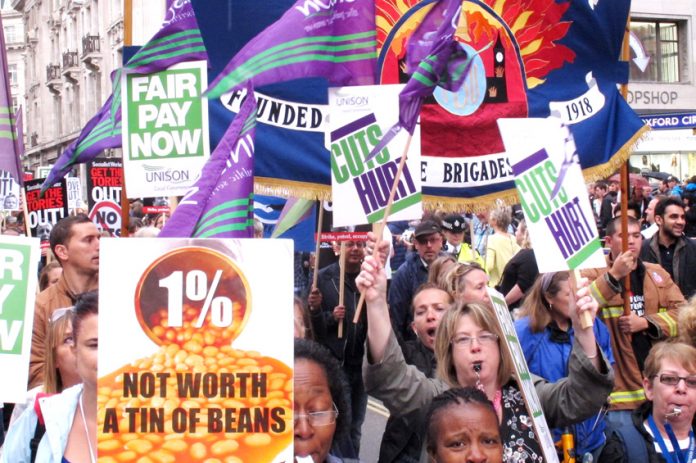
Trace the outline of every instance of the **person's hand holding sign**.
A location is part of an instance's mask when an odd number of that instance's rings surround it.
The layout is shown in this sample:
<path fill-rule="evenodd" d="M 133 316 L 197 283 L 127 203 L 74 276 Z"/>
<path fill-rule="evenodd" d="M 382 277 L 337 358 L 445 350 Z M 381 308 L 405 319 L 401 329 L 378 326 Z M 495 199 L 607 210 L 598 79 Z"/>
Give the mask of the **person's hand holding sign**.
<path fill-rule="evenodd" d="M 333 316 L 336 321 L 344 320 L 345 316 L 345 306 L 341 305 L 334 307 L 333 314 Z"/>
<path fill-rule="evenodd" d="M 615 259 L 609 272 L 614 279 L 619 280 L 623 279 L 625 277 L 636 268 L 637 264 L 637 259 L 631 250 L 623 252 Z"/>
<path fill-rule="evenodd" d="M 647 319 L 639 316 L 633 312 L 628 315 L 624 315 L 619 318 L 618 323 L 619 327 L 622 332 L 626 334 L 630 334 L 642 331 L 647 330 L 649 325 Z"/>

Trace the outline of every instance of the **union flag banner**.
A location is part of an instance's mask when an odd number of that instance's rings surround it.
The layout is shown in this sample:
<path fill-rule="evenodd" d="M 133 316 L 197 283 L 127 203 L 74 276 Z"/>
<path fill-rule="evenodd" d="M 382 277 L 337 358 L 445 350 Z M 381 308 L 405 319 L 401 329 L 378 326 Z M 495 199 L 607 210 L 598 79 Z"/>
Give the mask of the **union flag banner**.
<path fill-rule="evenodd" d="M 462 88 L 456 92 L 437 89 L 421 110 L 422 162 L 424 201 L 447 209 L 488 207 L 497 197 L 516 202 L 512 172 L 496 122 L 497 118 L 558 117 L 573 133 L 586 180 L 609 176 L 629 155 L 633 145 L 647 128 L 619 94 L 617 85 L 628 81 L 628 65 L 619 60 L 624 31 L 630 8 L 630 0 L 604 0 L 585 2 L 534 0 L 462 0 L 461 7 L 467 29 L 460 34 L 460 44 L 473 61 Z M 376 0 L 379 51 L 377 75 L 380 83 L 403 82 L 408 39 L 426 15 L 439 2 L 430 0 Z"/>
<path fill-rule="evenodd" d="M 496 122 L 498 118 L 558 116 L 572 131 L 586 180 L 609 176 L 629 155 L 633 145 L 647 129 L 618 93 L 617 85 L 628 81 L 628 64 L 618 61 L 630 4 L 629 0 L 463 0 L 457 37 L 465 55 L 473 58 L 463 86 L 455 93 L 438 88 L 424 102 L 421 112 L 423 198 L 426 206 L 450 209 L 485 209 L 498 198 L 517 202 L 512 172 Z M 258 105 L 254 171 L 256 193 L 329 200 L 331 155 L 324 143 L 328 81 L 320 77 L 282 82 L 255 89 Z M 261 10 L 250 0 L 192 0 L 211 64 L 210 77 L 215 78 L 227 64 L 252 38 L 277 20 L 297 2 L 290 0 L 267 0 Z M 406 60 L 409 38 L 437 2 L 432 0 L 376 0 L 377 78 L 381 84 L 407 83 Z M 221 137 L 240 105 L 242 92 L 232 92 L 210 101 L 211 144 Z M 320 14 L 329 2 L 308 0 L 304 3 Z M 370 99 L 351 103 L 371 105 Z"/>

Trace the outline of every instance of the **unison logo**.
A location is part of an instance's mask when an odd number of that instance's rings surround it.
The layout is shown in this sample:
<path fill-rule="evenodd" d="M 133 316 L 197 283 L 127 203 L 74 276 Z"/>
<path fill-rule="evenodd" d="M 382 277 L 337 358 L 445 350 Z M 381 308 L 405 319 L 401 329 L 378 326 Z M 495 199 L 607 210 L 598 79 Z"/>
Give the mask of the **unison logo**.
<path fill-rule="evenodd" d="M 299 11 L 306 17 L 310 16 L 312 14 L 331 9 L 337 4 L 346 3 L 352 3 L 356 0 L 306 0 L 304 4 L 298 5 L 295 8 Z"/>

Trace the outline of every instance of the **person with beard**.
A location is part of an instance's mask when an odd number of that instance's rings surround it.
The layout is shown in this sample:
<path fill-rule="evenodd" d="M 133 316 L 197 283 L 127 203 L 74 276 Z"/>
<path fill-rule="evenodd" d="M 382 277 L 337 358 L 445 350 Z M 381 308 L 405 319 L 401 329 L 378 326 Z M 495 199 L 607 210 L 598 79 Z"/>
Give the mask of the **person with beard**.
<path fill-rule="evenodd" d="M 346 256 L 345 261 L 344 299 L 343 305 L 339 305 L 340 281 L 340 260 L 321 269 L 317 281 L 317 288 L 310 293 L 308 300 L 310 308 L 313 329 L 316 335 L 316 341 L 326 346 L 340 363 L 349 383 L 352 421 L 350 428 L 350 438 L 356 454 L 344 456 L 358 458 L 362 424 L 366 414 L 367 398 L 362 379 L 362 362 L 367 331 L 366 315 L 364 310 L 357 324 L 352 323 L 358 300 L 360 296 L 355 283 L 355 279 L 360 271 L 360 266 L 365 255 L 365 242 L 357 240 L 345 241 Z M 340 244 L 334 242 L 334 251 L 340 253 Z M 341 337 L 339 335 L 339 324 L 343 325 Z"/>
<path fill-rule="evenodd" d="M 433 283 L 425 283 L 417 289 L 413 302 L 413 317 L 412 328 L 418 339 L 404 342 L 401 347 L 406 363 L 415 366 L 429 378 L 434 377 L 436 368 L 434 348 L 436 330 L 443 315 L 453 301 L 449 293 Z M 400 417 L 390 416 L 387 422 L 380 448 L 379 463 L 414 462 L 419 461 L 423 440 L 422 432 L 418 424 L 418 413 L 412 413 Z"/>
<path fill-rule="evenodd" d="M 685 223 L 685 209 L 683 204 L 677 197 L 669 197 L 662 200 L 655 206 L 654 219 L 658 227 L 658 231 L 651 239 L 644 242 L 641 249 L 641 259 L 646 262 L 656 263 L 662 266 L 676 283 L 685 297 L 689 298 L 696 293 L 696 280 L 690 272 L 696 265 L 696 243 L 684 236 Z"/>
<path fill-rule="evenodd" d="M 622 236 L 621 218 L 615 218 L 609 224 L 606 231 L 606 243 L 610 250 L 607 267 L 602 269 L 586 269 L 581 273 L 591 281 L 590 290 L 602 308 L 601 317 L 610 332 L 612 348 L 616 362 L 615 370 L 616 376 L 615 386 L 611 395 L 610 410 L 607 416 L 607 428 L 611 430 L 630 422 L 630 412 L 642 404 L 645 400 L 641 373 L 645 359 L 654 341 L 677 336 L 678 307 L 685 301 L 682 293 L 666 271 L 659 265 L 642 261 L 639 257 L 642 240 L 638 221 L 628 216 L 627 238 L 628 250 L 622 253 Z M 624 316 L 622 282 L 629 274 L 631 287 L 630 299 L 631 313 Z"/>

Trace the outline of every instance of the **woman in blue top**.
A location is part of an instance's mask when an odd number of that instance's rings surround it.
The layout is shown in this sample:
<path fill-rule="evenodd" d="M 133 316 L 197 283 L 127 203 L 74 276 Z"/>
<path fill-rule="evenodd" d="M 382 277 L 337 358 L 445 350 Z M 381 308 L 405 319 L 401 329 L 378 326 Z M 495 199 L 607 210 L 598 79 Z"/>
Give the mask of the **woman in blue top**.
<path fill-rule="evenodd" d="M 573 343 L 574 334 L 569 315 L 571 291 L 568 272 L 544 273 L 534 284 L 522 307 L 522 318 L 516 322 L 516 329 L 522 349 L 531 372 L 550 381 L 556 381 L 568 375 L 568 363 Z M 604 429 L 604 410 L 599 414 L 574 426 L 575 448 L 578 461 L 582 461 L 583 454 L 593 453 L 593 461 L 597 461 L 598 456 L 605 442 Z M 608 361 L 613 365 L 614 361 L 610 345 L 610 336 L 603 322 L 596 320 L 594 325 L 595 339 L 604 352 Z M 554 437 L 559 441 L 562 429 L 554 429 Z"/>

